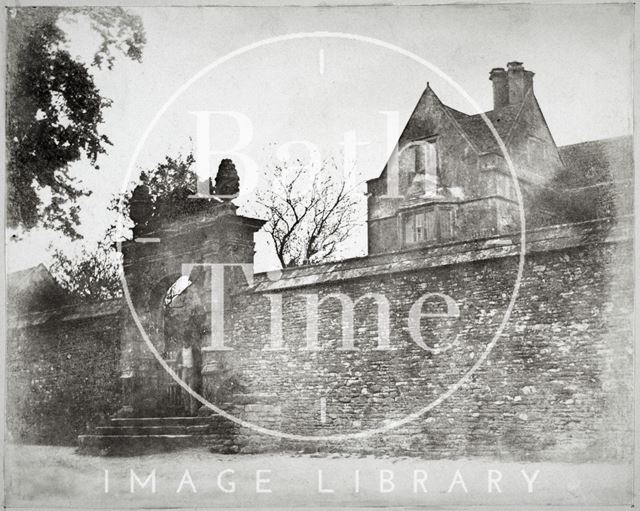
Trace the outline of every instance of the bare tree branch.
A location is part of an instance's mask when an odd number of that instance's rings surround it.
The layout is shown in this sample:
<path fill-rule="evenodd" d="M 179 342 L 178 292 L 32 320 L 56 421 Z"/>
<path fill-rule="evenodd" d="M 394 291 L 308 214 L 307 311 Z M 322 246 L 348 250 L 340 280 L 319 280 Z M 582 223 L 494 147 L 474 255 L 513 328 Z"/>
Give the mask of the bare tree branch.
<path fill-rule="evenodd" d="M 309 170 L 299 161 L 295 163 L 275 166 L 269 173 L 269 189 L 258 193 L 257 200 L 267 218 L 265 229 L 273 242 L 278 259 L 283 267 L 287 267 L 330 260 L 336 253 L 340 245 L 347 239 L 354 224 L 358 200 L 352 190 L 347 189 L 347 185 L 333 177 L 329 163 L 325 162 L 319 169 Z"/>

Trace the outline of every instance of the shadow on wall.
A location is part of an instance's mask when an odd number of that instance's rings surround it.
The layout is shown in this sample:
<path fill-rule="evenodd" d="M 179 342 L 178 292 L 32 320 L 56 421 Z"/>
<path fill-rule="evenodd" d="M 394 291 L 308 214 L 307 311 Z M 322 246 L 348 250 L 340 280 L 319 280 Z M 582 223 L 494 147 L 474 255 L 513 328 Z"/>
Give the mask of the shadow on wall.
<path fill-rule="evenodd" d="M 611 139 L 591 141 L 560 147 L 559 150 L 564 166 L 539 193 L 534 202 L 541 211 L 548 212 L 554 223 L 577 223 L 596 219 L 620 217 L 633 214 L 633 149 L 631 137 L 620 137 Z M 605 229 L 600 233 L 605 236 L 609 231 Z M 611 221 L 609 228 L 616 223 Z"/>
<path fill-rule="evenodd" d="M 24 443 L 63 445 L 75 445 L 77 436 L 106 421 L 121 405 L 120 371 L 118 367 L 119 351 L 119 335 L 118 322 L 112 318 L 93 318 L 83 324 L 62 326 L 58 323 L 49 326 L 15 330 L 8 337 L 7 368 L 7 435 L 9 440 Z"/>

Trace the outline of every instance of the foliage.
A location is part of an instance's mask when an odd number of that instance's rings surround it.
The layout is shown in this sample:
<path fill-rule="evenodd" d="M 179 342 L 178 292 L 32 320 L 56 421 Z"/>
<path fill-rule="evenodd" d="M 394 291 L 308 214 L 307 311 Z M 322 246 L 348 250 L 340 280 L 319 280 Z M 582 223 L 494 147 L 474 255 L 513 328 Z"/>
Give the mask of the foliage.
<path fill-rule="evenodd" d="M 258 192 L 257 199 L 267 220 L 264 228 L 274 245 L 278 259 L 283 267 L 288 267 L 330 260 L 336 256 L 339 247 L 348 237 L 355 223 L 357 201 L 345 182 L 340 182 L 332 173 L 336 169 L 325 162 L 320 168 L 308 170 L 299 162 L 276 165 L 268 175 L 269 189 Z"/>
<path fill-rule="evenodd" d="M 92 249 L 83 248 L 79 255 L 70 257 L 57 249 L 53 254 L 53 262 L 49 269 L 51 273 L 61 286 L 68 292 L 72 299 L 79 300 L 101 300 L 115 298 L 121 296 L 120 273 L 120 263 L 119 254 L 110 246 L 105 243 L 101 243 Z"/>
<path fill-rule="evenodd" d="M 575 175 L 565 171 L 557 174 L 551 180 L 535 197 L 534 203 L 537 209 L 546 212 L 555 223 L 577 223 L 597 218 L 601 218 L 615 215 L 615 201 L 611 183 L 592 183 L 588 177 Z"/>
<path fill-rule="evenodd" d="M 188 154 L 186 157 L 179 155 L 174 158 L 166 156 L 164 161 L 158 164 L 154 169 L 142 172 L 139 179 L 140 183 L 148 186 L 149 190 L 154 202 L 156 202 L 160 199 L 170 197 L 175 190 L 186 188 L 192 193 L 195 193 L 197 176 L 193 170 L 195 160 L 192 154 Z"/>
<path fill-rule="evenodd" d="M 83 248 L 79 254 L 70 257 L 60 250 L 53 251 L 53 261 L 49 271 L 72 298 L 98 300 L 119 297 L 122 293 L 120 277 L 120 255 L 115 246 L 115 242 L 125 237 L 123 231 L 127 226 L 131 196 L 131 192 L 113 197 L 109 210 L 120 216 L 119 221 L 114 222 L 107 230 L 103 241 L 92 248 Z M 175 190 L 183 190 L 190 182 L 195 189 L 195 174 L 192 170 L 194 160 L 192 155 L 173 158 L 168 156 L 153 169 L 141 173 L 138 183 L 148 185 L 152 204 L 158 204 L 163 200 L 171 197 Z"/>
<path fill-rule="evenodd" d="M 177 193 L 189 194 L 195 193 L 197 180 L 197 176 L 193 169 L 195 159 L 191 153 L 186 156 L 179 155 L 175 157 L 166 156 L 165 160 L 152 169 L 143 171 L 135 184 L 146 185 L 150 196 L 152 209 L 159 209 L 163 202 L 169 201 Z M 130 186 L 130 191 L 116 196 L 112 199 L 109 211 L 114 212 L 117 217 L 116 222 L 110 226 L 107 232 L 107 238 L 112 241 L 121 240 L 125 237 L 124 229 L 129 223 L 131 200 L 134 186 Z M 190 201 L 186 204 L 191 204 L 200 201 Z"/>
<path fill-rule="evenodd" d="M 60 250 L 53 251 L 53 262 L 50 268 L 51 273 L 72 298 L 98 300 L 119 297 L 122 293 L 120 277 L 120 255 L 114 246 L 116 241 L 124 237 L 122 226 L 127 226 L 126 222 L 128 217 L 131 197 L 131 192 L 113 198 L 109 210 L 120 215 L 120 219 L 108 228 L 102 241 L 92 248 L 83 248 L 79 254 L 70 257 Z M 139 182 L 148 186 L 153 204 L 169 197 L 177 189 L 183 189 L 186 183 L 195 183 L 195 174 L 191 169 L 194 161 L 192 155 L 184 158 L 180 156 L 173 158 L 168 156 L 153 169 L 141 173 Z"/>
<path fill-rule="evenodd" d="M 79 223 L 77 199 L 89 195 L 69 174 L 69 164 L 85 156 L 94 168 L 98 169 L 97 158 L 110 143 L 108 138 L 99 132 L 103 111 L 112 102 L 100 95 L 89 66 L 74 58 L 65 47 L 67 36 L 57 23 L 64 17 L 86 16 L 102 41 L 94 56 L 92 66 L 99 68 L 104 64 L 111 69 L 114 59 L 113 50 L 120 51 L 133 60 L 140 61 L 145 38 L 140 19 L 120 8 L 37 8 L 12 9 L 8 19 L 7 143 L 8 159 L 8 226 L 28 230 L 40 225 L 57 230 L 73 238 L 80 237 L 75 228 Z"/>

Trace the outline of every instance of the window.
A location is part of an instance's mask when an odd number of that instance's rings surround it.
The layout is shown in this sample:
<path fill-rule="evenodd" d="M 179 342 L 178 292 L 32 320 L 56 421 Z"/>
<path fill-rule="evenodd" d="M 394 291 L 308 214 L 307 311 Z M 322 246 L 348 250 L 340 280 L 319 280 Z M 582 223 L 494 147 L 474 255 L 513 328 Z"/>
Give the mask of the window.
<path fill-rule="evenodd" d="M 438 183 L 438 165 L 437 150 L 435 141 L 421 141 L 407 145 L 402 149 L 401 161 L 404 169 L 404 173 L 407 177 L 407 194 L 410 196 L 432 196 L 437 193 Z"/>
<path fill-rule="evenodd" d="M 410 244 L 415 242 L 415 219 L 413 214 L 407 214 L 404 221 L 405 227 L 405 243 Z"/>
<path fill-rule="evenodd" d="M 404 243 L 408 245 L 425 241 L 433 241 L 438 239 L 437 222 L 437 217 L 438 211 L 434 210 L 429 210 L 425 211 L 412 212 L 404 214 Z"/>
<path fill-rule="evenodd" d="M 440 233 L 441 239 L 446 240 L 452 239 L 454 235 L 455 212 L 451 209 L 444 209 L 439 211 L 440 229 Z"/>
<path fill-rule="evenodd" d="M 437 239 L 436 211 L 432 210 L 425 213 L 426 219 L 426 239 L 429 241 Z"/>
<path fill-rule="evenodd" d="M 432 142 L 430 143 L 426 143 L 419 146 L 424 158 L 424 166 L 425 188 L 424 186 L 425 195 L 436 195 L 438 184 L 437 157 L 436 144 Z"/>
<path fill-rule="evenodd" d="M 417 213 L 415 216 L 415 241 L 422 241 L 425 239 L 424 222 L 424 213 Z"/>

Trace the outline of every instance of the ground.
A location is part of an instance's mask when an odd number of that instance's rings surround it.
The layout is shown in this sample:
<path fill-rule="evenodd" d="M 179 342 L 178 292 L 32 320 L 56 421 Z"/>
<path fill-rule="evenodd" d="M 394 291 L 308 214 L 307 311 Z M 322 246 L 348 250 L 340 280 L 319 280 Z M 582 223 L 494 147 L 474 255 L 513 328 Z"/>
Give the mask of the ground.
<path fill-rule="evenodd" d="M 615 464 L 507 463 L 481 459 L 459 460 L 424 460 L 413 458 L 381 458 L 331 455 L 325 456 L 287 454 L 261 455 L 219 455 L 196 449 L 126 458 L 110 458 L 79 455 L 70 447 L 7 445 L 5 460 L 6 505 L 10 507 L 84 508 L 167 507 L 181 508 L 206 507 L 322 507 L 326 508 L 476 504 L 496 506 L 519 504 L 538 505 L 573 505 L 585 510 L 588 505 L 629 505 L 631 501 L 631 466 Z M 155 468 L 156 492 L 152 492 L 152 479 L 142 489 L 135 479 L 143 483 Z M 489 479 L 496 481 L 489 494 Z M 108 471 L 108 488 L 105 488 L 105 471 Z M 132 471 L 134 476 L 134 492 L 131 492 Z M 526 477 L 532 481 L 530 493 Z"/>

